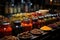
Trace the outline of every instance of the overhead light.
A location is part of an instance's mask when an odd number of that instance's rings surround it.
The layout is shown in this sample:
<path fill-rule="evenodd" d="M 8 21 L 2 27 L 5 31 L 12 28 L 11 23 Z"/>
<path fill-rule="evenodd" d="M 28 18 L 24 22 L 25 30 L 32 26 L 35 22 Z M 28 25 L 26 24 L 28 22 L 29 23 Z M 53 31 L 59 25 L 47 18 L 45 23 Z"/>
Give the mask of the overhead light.
<path fill-rule="evenodd" d="M 53 0 L 50 0 L 51 3 Z"/>

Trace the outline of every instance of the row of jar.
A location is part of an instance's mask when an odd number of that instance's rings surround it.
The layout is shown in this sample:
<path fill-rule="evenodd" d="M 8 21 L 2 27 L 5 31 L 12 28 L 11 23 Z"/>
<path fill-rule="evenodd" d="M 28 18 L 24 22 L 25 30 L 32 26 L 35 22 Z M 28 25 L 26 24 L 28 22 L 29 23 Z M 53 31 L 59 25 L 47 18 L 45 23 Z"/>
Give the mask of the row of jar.
<path fill-rule="evenodd" d="M 11 20 L 2 16 L 0 16 L 0 23 L 1 23 L 5 21 L 11 23 L 13 25 L 14 23 L 20 23 L 21 26 L 28 26 L 29 25 L 29 26 L 35 25 L 36 26 L 37 25 L 41 26 L 41 25 L 44 25 L 44 24 L 46 25 L 50 23 L 53 23 L 53 22 L 59 21 L 59 18 L 57 16 L 53 16 L 53 17 L 45 17 L 44 19 L 43 16 L 42 17 L 41 16 L 39 18 L 32 18 L 33 19 L 25 18 L 24 20 L 21 21 L 21 20 L 16 19 L 16 18 L 14 19 L 13 17 Z M 52 22 L 52 21 L 54 21 Z M 12 19 L 13 19 L 13 20 Z M 15 19 L 16 19 L 16 20 Z M 46 23 L 47 22 L 47 23 Z"/>
<path fill-rule="evenodd" d="M 26 40 L 29 39 L 29 40 L 34 39 L 34 36 L 36 38 L 38 37 L 40 38 L 42 36 L 46 34 L 47 34 L 53 30 L 54 30 L 60 27 L 60 21 L 59 22 L 55 22 L 56 23 L 50 24 L 46 26 L 44 25 L 44 26 L 42 26 L 41 28 L 37 29 L 37 28 L 35 28 L 29 31 L 25 31 L 25 32 L 20 33 L 22 31 L 17 29 L 17 28 L 14 30 L 13 34 L 15 34 L 13 37 L 12 34 L 9 35 L 5 35 L 2 39 L 2 40 Z M 18 37 L 15 37 L 15 35 Z M 6 34 L 6 32 L 4 34 Z M 19 34 L 18 31 L 19 31 Z M 8 32 L 7 32 L 9 34 Z M 12 33 L 10 32 L 10 33 Z M 58 26 L 59 26 L 59 27 Z M 17 34 L 17 35 L 16 34 Z"/>
<path fill-rule="evenodd" d="M 32 20 L 27 19 L 29 20 L 26 20 L 22 21 L 22 22 L 18 20 L 14 21 L 12 21 L 12 23 L 7 22 L 7 19 L 6 21 L 2 21 L 2 23 L 0 20 L 0 36 L 2 36 L 2 34 L 5 35 L 10 35 L 12 32 L 14 36 L 15 35 L 16 35 L 21 32 L 25 31 L 29 31 L 35 28 L 39 28 L 45 25 L 51 24 L 56 22 L 59 21 L 56 17 L 55 19 L 51 20 L 47 20 L 45 21 L 40 19 L 40 20 L 35 19 L 31 21 Z"/>
<path fill-rule="evenodd" d="M 28 19 L 33 19 L 31 20 L 36 19 L 41 19 L 48 18 L 52 18 L 50 17 L 54 18 L 58 16 L 57 14 L 49 14 L 43 15 L 42 13 L 38 13 L 32 12 L 34 13 L 26 13 L 14 14 L 10 17 L 11 21 L 18 20 L 23 21 L 21 20 Z"/>

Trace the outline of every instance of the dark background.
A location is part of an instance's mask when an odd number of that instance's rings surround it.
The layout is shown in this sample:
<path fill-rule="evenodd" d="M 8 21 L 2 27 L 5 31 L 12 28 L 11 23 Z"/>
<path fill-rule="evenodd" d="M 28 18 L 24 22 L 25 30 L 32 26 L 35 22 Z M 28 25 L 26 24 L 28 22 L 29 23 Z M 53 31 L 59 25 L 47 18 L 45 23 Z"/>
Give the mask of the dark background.
<path fill-rule="evenodd" d="M 52 5 L 50 5 L 49 0 L 29 0 L 32 2 L 33 6 L 34 4 L 45 5 L 45 9 L 46 8 L 52 7 Z M 4 15 L 5 3 L 6 1 L 11 2 L 11 0 L 0 0 L 0 15 Z M 19 2 L 20 4 L 21 0 L 14 0 L 15 2 L 13 3 L 17 4 Z M 60 9 L 55 5 L 53 6 L 55 10 L 55 8 L 56 8 Z M 59 2 L 60 4 L 60 0 L 56 0 Z M 26 1 L 27 3 L 27 0 L 23 0 Z M 54 1 L 55 0 L 53 0 L 53 1 Z"/>

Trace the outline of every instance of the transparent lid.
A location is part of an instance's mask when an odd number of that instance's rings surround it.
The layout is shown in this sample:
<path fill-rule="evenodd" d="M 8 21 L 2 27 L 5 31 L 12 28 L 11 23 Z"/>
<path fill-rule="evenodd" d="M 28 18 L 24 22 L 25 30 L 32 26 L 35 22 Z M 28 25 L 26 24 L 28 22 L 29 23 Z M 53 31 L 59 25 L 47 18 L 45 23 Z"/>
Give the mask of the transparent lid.
<path fill-rule="evenodd" d="M 5 22 L 1 23 L 4 25 L 9 25 L 11 23 Z"/>
<path fill-rule="evenodd" d="M 34 17 L 32 18 L 33 20 L 38 19 L 38 17 Z"/>
<path fill-rule="evenodd" d="M 16 20 L 15 19 L 14 23 L 20 23 L 22 21 Z"/>
<path fill-rule="evenodd" d="M 44 18 L 44 16 L 40 16 L 37 18 Z"/>
<path fill-rule="evenodd" d="M 29 21 L 31 20 L 27 18 L 25 19 L 23 20 L 25 21 Z"/>

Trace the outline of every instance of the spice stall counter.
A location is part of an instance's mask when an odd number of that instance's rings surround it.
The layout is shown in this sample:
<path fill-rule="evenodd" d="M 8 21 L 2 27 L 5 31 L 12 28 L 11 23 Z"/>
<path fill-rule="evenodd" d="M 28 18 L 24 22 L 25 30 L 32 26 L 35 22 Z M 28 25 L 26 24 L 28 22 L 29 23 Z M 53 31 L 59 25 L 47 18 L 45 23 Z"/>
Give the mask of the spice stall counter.
<path fill-rule="evenodd" d="M 57 28 L 53 30 L 48 32 L 44 32 L 42 35 L 34 36 L 32 34 L 32 38 L 29 40 L 55 40 L 59 39 L 60 35 L 60 27 Z M 0 40 L 2 40 L 1 37 Z"/>

